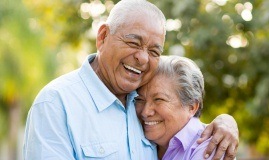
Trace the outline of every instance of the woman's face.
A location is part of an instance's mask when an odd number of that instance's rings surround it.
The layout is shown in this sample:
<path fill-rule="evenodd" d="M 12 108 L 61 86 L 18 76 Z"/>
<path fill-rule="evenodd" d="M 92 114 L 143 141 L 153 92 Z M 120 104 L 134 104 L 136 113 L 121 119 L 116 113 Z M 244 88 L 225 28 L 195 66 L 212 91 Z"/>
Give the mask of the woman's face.
<path fill-rule="evenodd" d="M 143 127 L 145 135 L 147 139 L 151 140 L 159 145 L 168 145 L 170 139 L 180 130 L 181 130 L 193 115 L 193 111 L 190 111 L 189 107 L 182 107 L 181 103 L 175 88 L 176 86 L 172 79 L 161 75 L 157 75 L 147 84 L 138 89 L 138 93 L 139 95 L 136 99 L 136 111 L 139 118 Z"/>

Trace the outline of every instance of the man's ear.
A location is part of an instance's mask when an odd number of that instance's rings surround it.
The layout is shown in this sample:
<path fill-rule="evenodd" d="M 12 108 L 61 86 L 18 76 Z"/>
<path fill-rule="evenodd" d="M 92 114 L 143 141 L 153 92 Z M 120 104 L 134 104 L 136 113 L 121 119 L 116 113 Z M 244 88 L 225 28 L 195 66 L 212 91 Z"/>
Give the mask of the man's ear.
<path fill-rule="evenodd" d="M 96 44 L 97 50 L 101 50 L 100 49 L 102 46 L 104 42 L 106 37 L 109 33 L 109 28 L 107 24 L 103 24 L 99 27 L 97 35 Z"/>
<path fill-rule="evenodd" d="M 194 116 L 197 111 L 199 108 L 199 103 L 195 103 L 194 105 L 189 107 L 189 111 L 192 116 Z"/>

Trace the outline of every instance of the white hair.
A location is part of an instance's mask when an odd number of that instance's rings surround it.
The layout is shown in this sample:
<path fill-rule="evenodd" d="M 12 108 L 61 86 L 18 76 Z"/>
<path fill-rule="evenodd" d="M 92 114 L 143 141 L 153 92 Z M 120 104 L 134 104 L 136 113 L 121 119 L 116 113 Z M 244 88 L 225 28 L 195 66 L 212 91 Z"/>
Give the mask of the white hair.
<path fill-rule="evenodd" d="M 109 26 L 111 34 L 114 34 L 118 28 L 120 26 L 124 24 L 128 20 L 132 17 L 136 16 L 138 14 L 145 14 L 149 15 L 154 19 L 160 21 L 160 26 L 161 24 L 164 30 L 164 33 L 166 33 L 165 26 L 166 21 L 165 17 L 160 9 L 153 4 L 145 0 L 121 0 L 113 7 L 107 19 L 106 23 Z"/>
<path fill-rule="evenodd" d="M 202 108 L 203 108 L 203 99 L 205 91 L 204 90 L 204 79 L 202 73 L 197 65 L 190 59 L 185 57 L 175 56 L 161 56 L 157 72 L 156 74 L 158 75 L 162 75 L 170 78 L 174 80 L 175 88 L 178 94 L 178 96 L 182 104 L 182 106 L 192 106 L 196 103 L 198 103 L 199 107 L 195 115 L 193 116 L 198 117 L 200 117 Z"/>

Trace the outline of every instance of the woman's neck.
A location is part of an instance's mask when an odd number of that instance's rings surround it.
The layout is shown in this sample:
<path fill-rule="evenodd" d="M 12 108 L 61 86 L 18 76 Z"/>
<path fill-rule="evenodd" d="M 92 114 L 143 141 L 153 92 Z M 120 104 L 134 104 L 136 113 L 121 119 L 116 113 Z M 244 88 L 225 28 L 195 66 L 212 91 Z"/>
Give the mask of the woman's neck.
<path fill-rule="evenodd" d="M 157 148 L 158 154 L 158 159 L 161 160 L 163 157 L 168 147 L 169 146 L 159 146 L 159 144 Z"/>

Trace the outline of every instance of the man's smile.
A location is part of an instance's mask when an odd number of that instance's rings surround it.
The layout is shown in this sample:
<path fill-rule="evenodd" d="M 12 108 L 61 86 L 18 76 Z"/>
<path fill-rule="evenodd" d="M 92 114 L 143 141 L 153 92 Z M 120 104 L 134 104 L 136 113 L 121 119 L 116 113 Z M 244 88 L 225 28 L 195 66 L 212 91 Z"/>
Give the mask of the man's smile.
<path fill-rule="evenodd" d="M 124 68 L 133 72 L 137 74 L 141 74 L 143 72 L 135 68 L 123 63 Z"/>

